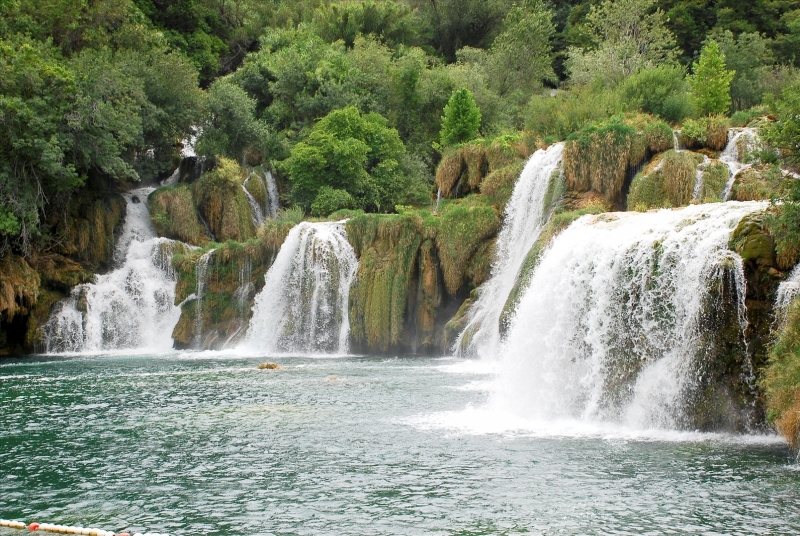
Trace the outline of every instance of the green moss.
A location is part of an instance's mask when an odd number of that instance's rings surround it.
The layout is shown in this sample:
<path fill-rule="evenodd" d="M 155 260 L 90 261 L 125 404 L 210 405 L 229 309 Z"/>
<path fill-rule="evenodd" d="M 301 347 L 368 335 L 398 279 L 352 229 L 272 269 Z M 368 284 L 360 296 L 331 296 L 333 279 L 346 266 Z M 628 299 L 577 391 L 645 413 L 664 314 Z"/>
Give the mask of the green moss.
<path fill-rule="evenodd" d="M 703 171 L 702 179 L 703 181 L 703 190 L 701 198 L 704 203 L 717 202 L 721 201 L 725 187 L 729 178 L 729 168 L 724 163 L 717 161 L 713 161 L 708 164 Z"/>
<path fill-rule="evenodd" d="M 659 168 L 648 172 L 638 174 L 633 180 L 627 198 L 627 204 L 628 210 L 644 211 L 655 208 L 664 208 L 687 205 L 692 199 L 696 178 L 697 165 L 703 158 L 699 155 L 685 151 L 677 152 L 673 150 L 667 150 L 661 158 Z"/>
<path fill-rule="evenodd" d="M 263 182 L 256 175 L 256 171 L 250 173 L 249 177 L 244 183 L 244 185 L 247 190 L 261 207 L 266 206 L 268 195 Z"/>
<path fill-rule="evenodd" d="M 522 135 L 510 136 L 506 135 L 490 140 L 476 140 L 445 151 L 437 170 L 435 181 L 444 198 L 462 197 L 479 191 L 487 193 L 483 183 L 491 175 L 510 166 L 524 166 L 524 161 L 530 153 Z M 492 195 L 500 194 L 500 202 L 505 203 L 502 199 L 505 193 L 499 193 L 498 184 L 489 187 Z M 493 178 L 493 182 L 505 185 L 508 172 L 506 169 L 505 175 Z"/>
<path fill-rule="evenodd" d="M 121 195 L 90 192 L 79 192 L 72 195 L 69 203 L 66 218 L 50 222 L 56 229 L 58 239 L 53 251 L 68 257 L 80 263 L 86 268 L 95 272 L 108 270 L 112 264 L 117 232 L 121 229 L 126 209 L 126 201 Z"/>
<path fill-rule="evenodd" d="M 646 141 L 647 147 L 652 153 L 658 153 L 674 148 L 674 136 L 672 128 L 666 123 L 661 121 L 654 121 L 646 126 L 642 132 L 643 136 Z"/>
<path fill-rule="evenodd" d="M 152 192 L 148 197 L 148 206 L 151 219 L 159 236 L 170 238 L 198 246 L 203 246 L 209 241 L 204 228 L 199 220 L 191 191 L 187 185 L 180 185 L 176 187 L 162 187 Z"/>
<path fill-rule="evenodd" d="M 495 208 L 486 204 L 486 201 L 476 196 L 464 199 L 462 203 L 448 205 L 442 214 L 439 232 L 436 237 L 436 243 L 441 261 L 445 284 L 449 293 L 455 294 L 462 285 L 469 260 L 482 241 L 494 237 L 500 228 L 500 219 Z"/>
<path fill-rule="evenodd" d="M 775 245 L 765 226 L 766 215 L 762 213 L 756 213 L 744 217 L 737 226 L 731 235 L 729 245 L 730 249 L 738 253 L 744 261 L 753 261 L 759 265 L 769 267 L 775 265 Z"/>
<path fill-rule="evenodd" d="M 419 214 L 399 215 L 363 214 L 348 220 L 346 227 L 348 237 L 359 259 L 359 264 L 356 284 L 351 290 L 350 314 L 351 336 L 356 344 L 384 352 L 401 341 L 403 333 L 410 286 L 421 246 L 424 240 L 422 219 Z"/>
<path fill-rule="evenodd" d="M 785 191 L 788 185 L 781 172 L 780 168 L 776 165 L 768 165 L 764 166 L 759 166 L 746 169 L 737 174 L 731 192 L 730 199 L 740 201 L 767 200 L 782 195 Z"/>
<path fill-rule="evenodd" d="M 230 239 L 242 241 L 252 238 L 255 234 L 250 207 L 245 194 L 241 187 L 246 173 L 236 162 L 221 157 L 216 167 L 211 171 L 205 174 L 192 186 L 193 192 L 193 198 L 199 212 L 207 223 L 216 240 L 225 240 Z"/>
<path fill-rule="evenodd" d="M 786 316 L 777 335 L 777 340 L 770 354 L 768 364 L 763 376 L 759 383 L 766 396 L 768 418 L 794 449 L 800 449 L 800 299 L 795 298 L 789 306 Z"/>
<path fill-rule="evenodd" d="M 481 185 L 481 193 L 491 199 L 498 207 L 500 211 L 503 211 L 506 204 L 512 195 L 515 185 L 525 166 L 525 161 L 519 161 L 496 170 L 490 173 L 483 181 Z"/>
<path fill-rule="evenodd" d="M 692 199 L 696 178 L 697 165 L 703 159 L 698 155 L 685 151 L 678 152 L 671 150 L 664 154 L 662 170 L 664 192 L 667 200 L 672 206 L 687 206 Z"/>

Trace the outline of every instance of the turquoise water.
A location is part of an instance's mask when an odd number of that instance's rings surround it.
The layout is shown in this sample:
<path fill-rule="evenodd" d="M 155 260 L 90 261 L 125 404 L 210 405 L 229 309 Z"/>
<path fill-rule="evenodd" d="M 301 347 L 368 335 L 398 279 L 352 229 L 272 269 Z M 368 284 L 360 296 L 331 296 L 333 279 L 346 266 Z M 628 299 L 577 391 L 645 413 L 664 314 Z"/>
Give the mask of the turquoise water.
<path fill-rule="evenodd" d="M 281 371 L 256 370 L 261 359 L 217 354 L 43 358 L 0 360 L 0 517 L 119 530 L 167 532 L 172 535 L 373 534 L 771 534 L 800 532 L 800 469 L 786 446 L 775 438 L 623 431 L 570 424 L 552 427 L 527 426 L 524 421 L 482 410 L 488 399 L 491 376 L 486 371 L 452 359 L 280 358 Z M 3 536 L 23 532 L 0 529 Z"/>

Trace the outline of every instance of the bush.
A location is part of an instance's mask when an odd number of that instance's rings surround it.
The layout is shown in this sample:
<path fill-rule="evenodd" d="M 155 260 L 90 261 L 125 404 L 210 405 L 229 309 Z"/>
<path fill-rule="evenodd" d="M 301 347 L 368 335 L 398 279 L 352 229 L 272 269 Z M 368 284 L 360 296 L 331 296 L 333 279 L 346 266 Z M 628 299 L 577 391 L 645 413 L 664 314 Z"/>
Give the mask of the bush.
<path fill-rule="evenodd" d="M 629 109 L 640 109 L 645 112 L 656 115 L 669 121 L 676 123 L 688 116 L 691 110 L 688 98 L 688 87 L 686 82 L 684 69 L 678 65 L 665 64 L 654 68 L 643 70 L 624 80 L 619 87 L 619 92 L 623 101 L 628 105 Z"/>
<path fill-rule="evenodd" d="M 722 117 L 706 117 L 698 120 L 689 119 L 684 122 L 681 129 L 681 136 L 685 145 L 690 148 L 700 148 L 704 147 L 718 151 L 722 151 L 727 143 L 729 125 L 728 120 Z"/>
<path fill-rule="evenodd" d="M 617 93 L 608 91 L 594 93 L 587 89 L 572 92 L 559 91 L 555 96 L 541 95 L 532 97 L 528 104 L 526 112 L 526 129 L 543 138 L 549 138 L 553 140 L 564 140 L 571 134 L 591 124 L 605 121 L 616 114 L 624 111 L 624 105 L 620 100 Z"/>
<path fill-rule="evenodd" d="M 320 190 L 311 206 L 311 212 L 312 216 L 325 217 L 332 213 L 342 209 L 353 209 L 356 203 L 354 198 L 345 190 L 332 188 L 328 186 L 323 186 Z"/>
<path fill-rule="evenodd" d="M 668 124 L 658 121 L 649 124 L 644 128 L 642 133 L 647 144 L 647 148 L 653 153 L 657 153 L 665 151 L 674 147 L 674 134 L 672 129 Z"/>

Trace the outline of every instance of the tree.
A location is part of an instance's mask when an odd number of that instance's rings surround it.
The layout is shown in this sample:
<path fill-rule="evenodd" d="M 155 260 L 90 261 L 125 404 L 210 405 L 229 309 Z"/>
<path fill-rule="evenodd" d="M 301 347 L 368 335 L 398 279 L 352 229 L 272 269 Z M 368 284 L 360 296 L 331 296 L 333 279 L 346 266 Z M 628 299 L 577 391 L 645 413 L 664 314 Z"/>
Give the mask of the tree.
<path fill-rule="evenodd" d="M 494 86 L 500 97 L 518 90 L 526 95 L 541 88 L 544 81 L 554 82 L 556 78 L 552 66 L 553 57 L 551 41 L 555 32 L 552 22 L 552 14 L 540 0 L 525 0 L 522 5 L 514 5 L 506 16 L 502 33 L 493 41 L 490 51 L 489 83 Z"/>
<path fill-rule="evenodd" d="M 693 63 L 693 75 L 689 77 L 690 94 L 692 102 L 697 113 L 701 115 L 710 115 L 726 113 L 729 109 L 731 104 L 730 86 L 735 75 L 734 71 L 726 69 L 724 55 L 716 41 L 711 40 L 703 48 L 698 62 Z"/>
<path fill-rule="evenodd" d="M 481 123 L 481 113 L 470 90 L 463 88 L 454 92 L 444 110 L 440 135 L 441 146 L 449 146 L 466 142 L 476 137 Z"/>
<path fill-rule="evenodd" d="M 607 85 L 613 85 L 644 68 L 650 68 L 675 61 L 675 37 L 665 26 L 666 18 L 661 9 L 654 9 L 656 0 L 605 0 L 600 4 L 592 7 L 585 21 L 586 36 L 592 44 L 587 48 L 570 47 L 566 64 L 571 80 L 576 83 L 584 84 L 600 81 Z"/>
<path fill-rule="evenodd" d="M 768 48 L 769 41 L 757 33 L 743 33 L 735 36 L 729 29 L 712 34 L 724 56 L 726 66 L 735 72 L 730 88 L 731 101 L 733 110 L 746 110 L 762 102 L 764 89 L 763 80 L 767 71 L 773 63 L 773 58 Z"/>
<path fill-rule="evenodd" d="M 208 91 L 208 116 L 202 127 L 202 133 L 197 144 L 198 153 L 209 156 L 225 156 L 240 162 L 249 154 L 256 155 L 254 159 L 260 161 L 264 157 L 269 145 L 270 137 L 266 124 L 255 117 L 256 104 L 243 89 L 231 82 L 230 78 L 223 78 L 216 81 Z"/>
<path fill-rule="evenodd" d="M 785 88 L 782 93 L 781 98 L 772 105 L 773 112 L 777 117 L 776 121 L 765 126 L 762 130 L 763 139 L 771 146 L 779 149 L 788 162 L 795 166 L 800 166 L 800 84 L 795 84 Z M 798 190 L 796 200 L 800 202 L 800 190 Z"/>
<path fill-rule="evenodd" d="M 396 130 L 388 127 L 386 119 L 375 113 L 361 114 L 356 107 L 352 106 L 332 112 L 315 124 L 307 138 L 294 147 L 283 165 L 293 185 L 292 198 L 300 205 L 308 209 L 321 193 L 325 197 L 317 202 L 318 207 L 326 206 L 333 195 L 330 189 L 321 190 L 325 187 L 346 192 L 354 199 L 354 207 L 372 211 L 388 210 L 404 201 L 411 180 L 400 165 L 406 154 L 405 148 Z"/>

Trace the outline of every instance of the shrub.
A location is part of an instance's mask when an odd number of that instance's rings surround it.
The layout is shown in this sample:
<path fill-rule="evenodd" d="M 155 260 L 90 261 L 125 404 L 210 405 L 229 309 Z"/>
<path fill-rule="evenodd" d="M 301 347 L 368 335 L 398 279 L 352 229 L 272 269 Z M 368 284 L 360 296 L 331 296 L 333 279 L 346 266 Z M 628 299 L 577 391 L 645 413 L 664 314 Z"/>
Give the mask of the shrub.
<path fill-rule="evenodd" d="M 323 186 L 320 190 L 311 206 L 311 214 L 314 216 L 325 217 L 332 213 L 342 209 L 351 209 L 355 208 L 355 200 L 346 190 L 340 189 L 335 189 L 328 186 Z"/>
<path fill-rule="evenodd" d="M 629 109 L 640 109 L 645 112 L 656 115 L 669 121 L 677 122 L 689 115 L 690 107 L 684 69 L 678 65 L 662 64 L 657 67 L 643 70 L 625 79 L 619 86 L 619 92 L 623 101 L 628 105 Z"/>
<path fill-rule="evenodd" d="M 672 128 L 664 122 L 659 121 L 648 124 L 644 129 L 642 133 L 647 144 L 647 148 L 653 153 L 657 153 L 665 151 L 674 147 L 674 134 Z"/>

